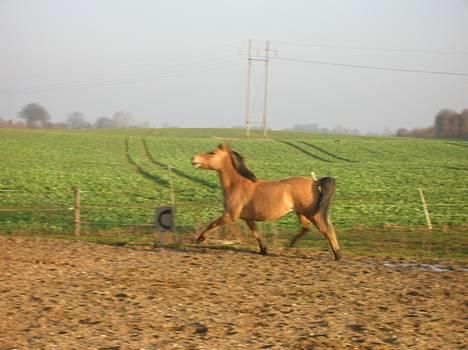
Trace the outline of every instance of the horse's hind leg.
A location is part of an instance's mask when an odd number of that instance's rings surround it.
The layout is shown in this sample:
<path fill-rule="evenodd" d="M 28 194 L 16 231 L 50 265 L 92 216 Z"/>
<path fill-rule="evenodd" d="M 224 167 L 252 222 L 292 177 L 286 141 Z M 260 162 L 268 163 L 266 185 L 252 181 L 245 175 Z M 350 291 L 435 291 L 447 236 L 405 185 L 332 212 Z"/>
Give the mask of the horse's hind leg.
<path fill-rule="evenodd" d="M 310 221 L 303 215 L 299 213 L 297 213 L 298 218 L 300 221 L 301 226 L 301 230 L 295 235 L 293 237 L 291 241 L 289 246 L 292 247 L 294 246 L 296 242 L 306 234 L 309 230 L 310 225 Z"/>
<path fill-rule="evenodd" d="M 259 232 L 255 221 L 247 221 L 246 219 L 246 222 L 253 236 L 254 236 L 258 243 L 260 250 L 260 254 L 265 255 L 267 254 L 267 247 L 264 242 L 260 232 Z"/>
<path fill-rule="evenodd" d="M 328 240 L 335 257 L 335 260 L 341 260 L 341 251 L 334 229 L 332 224 L 328 219 L 328 225 L 325 223 L 319 214 L 317 214 L 312 217 L 312 221 L 317 228 Z"/>

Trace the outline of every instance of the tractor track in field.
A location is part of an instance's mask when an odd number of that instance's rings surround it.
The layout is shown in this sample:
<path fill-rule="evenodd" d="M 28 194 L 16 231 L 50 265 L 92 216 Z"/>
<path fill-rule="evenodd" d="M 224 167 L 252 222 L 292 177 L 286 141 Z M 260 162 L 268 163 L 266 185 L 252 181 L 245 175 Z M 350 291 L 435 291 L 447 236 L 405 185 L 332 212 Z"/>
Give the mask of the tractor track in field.
<path fill-rule="evenodd" d="M 354 162 L 348 159 L 334 154 L 335 153 L 330 152 L 325 149 L 318 146 L 312 144 L 308 142 L 300 141 L 298 141 L 302 144 L 314 149 L 327 155 L 337 160 L 352 163 Z"/>
<path fill-rule="evenodd" d="M 449 142 L 444 142 L 447 144 L 456 146 L 461 147 L 468 148 L 468 141 L 467 143 L 463 143 Z"/>
<path fill-rule="evenodd" d="M 307 156 L 316 160 L 322 161 L 324 162 L 333 163 L 333 161 L 319 156 L 310 152 L 310 151 L 292 142 L 283 140 L 278 141 L 292 148 Z"/>
<path fill-rule="evenodd" d="M 201 248 L 184 250 L 116 247 L 61 240 L 0 237 L 0 311 L 0 349 L 112 349 L 116 350 L 139 349 L 341 349 L 461 349 L 466 347 L 466 272 L 459 268 L 438 272 L 408 267 L 394 268 L 383 259 L 345 256 L 341 262 L 333 261 L 330 252 L 311 253 L 299 250 L 273 250 L 273 255 L 261 256 L 249 252 Z"/>
<path fill-rule="evenodd" d="M 169 181 L 165 180 L 165 179 L 151 173 L 150 173 L 140 166 L 132 157 L 129 150 L 129 144 L 128 139 L 125 139 L 124 144 L 124 156 L 129 165 L 138 173 L 147 179 L 161 186 L 168 187 L 169 185 Z"/>
<path fill-rule="evenodd" d="M 175 168 L 171 168 L 171 171 L 178 176 L 195 184 L 203 186 L 211 190 L 220 188 L 219 187 L 207 181 L 190 175 L 179 169 Z M 145 139 L 141 139 L 141 141 L 145 156 L 150 162 L 159 167 L 167 170 L 169 165 L 161 162 L 157 161 L 149 149 L 149 148 Z M 187 158 L 187 162 L 189 161 Z"/>

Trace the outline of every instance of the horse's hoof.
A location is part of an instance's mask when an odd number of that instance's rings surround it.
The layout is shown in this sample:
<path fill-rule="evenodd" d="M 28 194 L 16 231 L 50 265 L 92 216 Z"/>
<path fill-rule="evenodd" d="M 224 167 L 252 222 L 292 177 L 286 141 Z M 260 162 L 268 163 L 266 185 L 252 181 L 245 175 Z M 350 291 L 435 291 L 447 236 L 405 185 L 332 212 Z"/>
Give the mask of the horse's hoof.
<path fill-rule="evenodd" d="M 259 254 L 264 256 L 267 255 L 267 248 L 262 248 L 259 253 Z"/>
<path fill-rule="evenodd" d="M 335 252 L 335 261 L 339 261 L 342 257 L 342 256 L 341 252 L 337 252 L 336 254 Z"/>
<path fill-rule="evenodd" d="M 204 237 L 198 237 L 195 242 L 197 244 L 203 243 L 202 242 L 206 239 Z"/>

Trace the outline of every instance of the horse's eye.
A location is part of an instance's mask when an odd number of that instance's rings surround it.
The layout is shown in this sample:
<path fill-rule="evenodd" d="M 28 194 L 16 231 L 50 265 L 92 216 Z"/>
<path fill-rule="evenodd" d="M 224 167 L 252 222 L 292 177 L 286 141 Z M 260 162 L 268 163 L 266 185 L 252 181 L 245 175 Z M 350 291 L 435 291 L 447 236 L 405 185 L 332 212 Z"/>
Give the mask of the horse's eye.
<path fill-rule="evenodd" d="M 212 155 L 216 154 L 212 151 L 207 153 L 210 155 Z"/>

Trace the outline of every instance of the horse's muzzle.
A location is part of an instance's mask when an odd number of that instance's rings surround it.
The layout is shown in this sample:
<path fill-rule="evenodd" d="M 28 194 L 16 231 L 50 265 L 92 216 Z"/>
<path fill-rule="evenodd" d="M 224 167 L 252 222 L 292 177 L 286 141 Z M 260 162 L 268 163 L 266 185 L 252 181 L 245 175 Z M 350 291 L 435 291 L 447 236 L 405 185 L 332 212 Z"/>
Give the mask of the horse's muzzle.
<path fill-rule="evenodd" d="M 191 162 L 192 166 L 196 168 L 198 168 L 202 167 L 202 163 L 199 161 L 198 161 L 196 156 L 194 156 L 193 158 L 192 156 Z"/>

